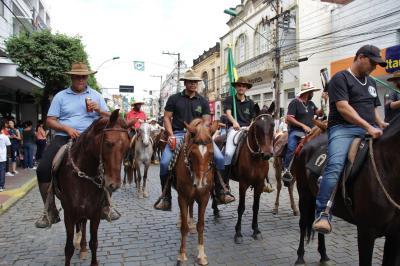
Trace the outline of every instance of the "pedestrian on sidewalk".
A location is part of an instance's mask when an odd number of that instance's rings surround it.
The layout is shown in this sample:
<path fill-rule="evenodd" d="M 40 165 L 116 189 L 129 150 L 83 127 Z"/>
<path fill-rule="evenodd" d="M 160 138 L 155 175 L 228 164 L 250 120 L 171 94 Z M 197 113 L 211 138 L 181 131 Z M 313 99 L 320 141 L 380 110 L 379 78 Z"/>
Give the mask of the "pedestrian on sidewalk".
<path fill-rule="evenodd" d="M 0 136 L 0 192 L 4 191 L 5 187 L 5 174 L 6 170 L 7 152 L 7 147 L 11 145 L 10 139 L 9 139 L 7 135 L 4 134 L 5 125 L 4 121 L 1 121 L 0 124 L 1 131 Z"/>
<path fill-rule="evenodd" d="M 25 167 L 31 169 L 35 170 L 36 168 L 33 164 L 34 151 L 35 147 L 35 133 L 32 127 L 32 122 L 28 120 L 24 124 L 24 129 L 22 135 L 23 144 L 24 154 Z"/>
<path fill-rule="evenodd" d="M 17 165 L 17 159 L 19 156 L 19 148 L 21 139 L 21 135 L 19 131 L 15 126 L 15 122 L 11 119 L 8 124 L 9 124 L 9 131 L 8 129 L 11 146 L 11 173 L 15 175 L 19 173 L 16 169 Z"/>
<path fill-rule="evenodd" d="M 9 170 L 9 162 L 11 151 L 11 149 L 8 145 L 7 149 L 6 158 L 6 167 L 5 165 L 6 172 L 5 176 L 15 176 Z M 8 128 L 9 128 L 8 123 L 9 120 L 7 118 L 3 118 L 2 121 L 4 125 L 4 128 L 1 129 L 1 133 L 9 137 L 9 133 Z"/>
<path fill-rule="evenodd" d="M 39 120 L 36 129 L 36 142 L 37 148 L 36 157 L 35 155 L 36 162 L 39 162 L 42 157 L 43 152 L 45 149 L 47 143 L 46 138 L 47 140 L 48 130 L 47 132 L 44 128 L 44 124 L 42 120 Z"/>

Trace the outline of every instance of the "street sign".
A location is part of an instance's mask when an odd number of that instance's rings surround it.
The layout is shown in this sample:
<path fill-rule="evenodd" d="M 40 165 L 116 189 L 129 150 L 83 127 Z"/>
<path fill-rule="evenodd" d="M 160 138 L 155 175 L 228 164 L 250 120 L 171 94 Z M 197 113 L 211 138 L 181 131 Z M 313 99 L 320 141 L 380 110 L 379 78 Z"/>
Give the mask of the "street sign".
<path fill-rule="evenodd" d="M 129 93 L 133 93 L 134 91 L 134 86 L 124 85 L 120 85 L 119 88 L 119 92 Z"/>

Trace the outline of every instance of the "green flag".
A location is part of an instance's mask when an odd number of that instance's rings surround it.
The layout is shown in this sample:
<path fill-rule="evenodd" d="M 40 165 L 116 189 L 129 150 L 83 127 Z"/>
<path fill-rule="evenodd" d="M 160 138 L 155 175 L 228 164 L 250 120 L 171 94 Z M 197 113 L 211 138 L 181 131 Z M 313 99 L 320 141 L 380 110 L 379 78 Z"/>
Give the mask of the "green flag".
<path fill-rule="evenodd" d="M 237 70 L 233 60 L 232 49 L 230 45 L 229 44 L 228 48 L 227 71 L 229 80 L 229 95 L 232 96 L 233 102 L 232 111 L 234 119 L 237 120 L 236 104 L 236 100 L 235 98 L 236 92 L 234 86 L 231 84 L 234 82 L 238 79 Z"/>

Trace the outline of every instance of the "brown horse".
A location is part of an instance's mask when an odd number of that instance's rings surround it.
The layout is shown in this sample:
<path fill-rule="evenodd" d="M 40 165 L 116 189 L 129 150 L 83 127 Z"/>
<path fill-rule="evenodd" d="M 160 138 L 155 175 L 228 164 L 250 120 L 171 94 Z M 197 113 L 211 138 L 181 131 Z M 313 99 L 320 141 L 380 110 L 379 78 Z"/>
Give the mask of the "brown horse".
<path fill-rule="evenodd" d="M 70 265 L 70 261 L 74 251 L 73 241 L 74 233 L 74 226 L 80 224 L 82 229 L 81 252 L 86 252 L 86 238 L 85 233 L 86 225 L 86 221 L 90 219 L 90 232 L 91 238 L 89 244 L 92 254 L 91 265 L 98 265 L 96 254 L 98 244 L 97 235 L 98 228 L 103 207 L 107 202 L 110 203 L 110 193 L 119 188 L 121 184 L 121 179 L 120 174 L 122 161 L 129 145 L 129 139 L 124 121 L 118 117 L 119 110 L 115 110 L 110 117 L 102 117 L 95 121 L 70 147 L 66 156 L 61 164 L 57 175 L 58 177 L 55 187 L 56 193 L 61 202 L 64 212 L 64 219 L 67 236 L 65 248 L 65 265 Z"/>
<path fill-rule="evenodd" d="M 251 186 L 254 188 L 253 215 L 252 226 L 254 239 L 259 239 L 262 237 L 258 225 L 258 214 L 260 198 L 264 187 L 264 181 L 269 169 L 269 164 L 268 160 L 273 156 L 273 140 L 274 122 L 272 116 L 269 114 L 260 114 L 252 122 L 246 134 L 244 142 L 240 148 L 237 163 L 232 165 L 232 170 L 231 179 L 239 182 L 239 193 L 238 220 L 235 228 L 236 232 L 234 239 L 235 239 L 235 243 L 239 244 L 243 242 L 243 238 L 241 232 L 241 222 L 245 207 L 245 198 L 247 189 Z M 217 205 L 213 203 L 214 214 L 219 213 Z"/>
<path fill-rule="evenodd" d="M 204 219 L 206 207 L 212 191 L 214 182 L 213 179 L 214 172 L 213 163 L 213 148 L 212 135 L 218 127 L 214 122 L 210 128 L 205 126 L 202 119 L 195 119 L 187 126 L 187 131 L 177 158 L 175 168 L 175 187 L 178 193 L 178 200 L 180 209 L 181 223 L 181 244 L 178 259 L 178 265 L 187 261 L 186 250 L 186 238 L 189 231 L 188 220 L 188 210 L 193 208 L 194 201 L 198 202 L 198 220 L 197 224 L 198 240 L 198 264 L 207 266 L 208 262 L 205 252 L 203 235 L 204 229 Z"/>
<path fill-rule="evenodd" d="M 359 265 L 368 266 L 372 264 L 372 257 L 375 239 L 379 237 L 385 236 L 385 241 L 383 259 L 383 266 L 400 265 L 400 181 L 399 176 L 400 164 L 396 163 L 400 160 L 398 151 L 400 143 L 400 115 L 391 121 L 391 125 L 385 130 L 383 136 L 371 143 L 369 153 L 359 172 L 350 180 L 351 185 L 346 188 L 352 204 L 346 206 L 341 193 L 336 193 L 334 203 L 333 214 L 357 226 L 359 257 Z M 295 160 L 293 172 L 296 177 L 299 196 L 300 220 L 300 229 L 301 233 L 296 264 L 304 264 L 304 240 L 306 235 L 310 239 L 312 224 L 315 217 L 315 200 L 317 191 L 316 178 L 305 166 L 312 156 L 320 147 L 327 146 L 327 134 L 323 134 L 305 145 L 299 157 Z M 321 263 L 329 260 L 326 252 L 324 235 L 318 233 L 318 250 L 321 256 Z"/>

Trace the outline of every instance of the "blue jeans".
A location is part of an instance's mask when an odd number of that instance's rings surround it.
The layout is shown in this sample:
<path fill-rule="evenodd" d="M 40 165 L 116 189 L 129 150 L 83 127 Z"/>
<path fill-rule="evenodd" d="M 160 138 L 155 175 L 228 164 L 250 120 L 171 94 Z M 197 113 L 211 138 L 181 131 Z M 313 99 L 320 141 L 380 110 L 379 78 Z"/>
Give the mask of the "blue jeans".
<path fill-rule="evenodd" d="M 349 148 L 352 142 L 355 137 L 362 137 L 366 134 L 365 130 L 357 126 L 351 125 L 337 125 L 328 129 L 328 143 L 327 164 L 320 184 L 320 188 L 316 200 L 316 215 L 317 217 L 327 208 L 328 202 L 335 187 L 341 175 L 345 165 Z M 328 203 L 331 207 L 331 202 Z"/>
<path fill-rule="evenodd" d="M 6 166 L 6 161 L 2 162 L 0 162 L 0 188 L 4 188 L 5 184 L 5 180 Z"/>
<path fill-rule="evenodd" d="M 33 168 L 33 160 L 35 144 L 31 143 L 27 143 L 23 145 L 24 153 L 24 157 L 25 167 L 28 168 Z"/>
<path fill-rule="evenodd" d="M 168 173 L 168 167 L 171 160 L 173 156 L 173 150 L 172 152 L 168 143 L 167 144 L 162 155 L 160 165 L 160 178 L 163 179 Z M 224 157 L 221 152 L 217 145 L 213 142 L 214 156 L 214 161 L 218 170 L 223 171 L 224 169 Z M 177 145 L 182 141 L 184 136 L 185 132 L 181 131 L 177 132 L 174 132 L 175 138 L 176 136 L 176 141 Z"/>
<path fill-rule="evenodd" d="M 289 131 L 288 140 L 287 150 L 285 156 L 284 163 L 284 167 L 286 170 L 289 166 L 290 162 L 292 159 L 294 155 L 294 152 L 301 138 L 301 136 L 305 136 L 305 135 L 304 131 L 295 129 Z"/>

